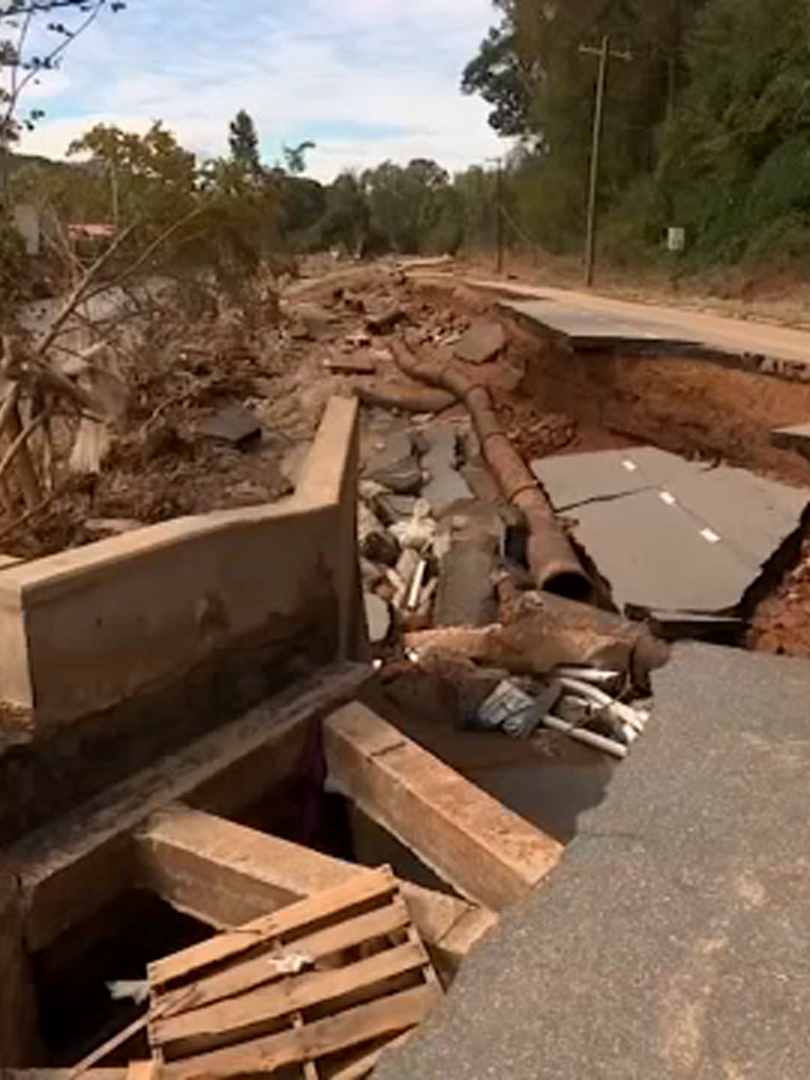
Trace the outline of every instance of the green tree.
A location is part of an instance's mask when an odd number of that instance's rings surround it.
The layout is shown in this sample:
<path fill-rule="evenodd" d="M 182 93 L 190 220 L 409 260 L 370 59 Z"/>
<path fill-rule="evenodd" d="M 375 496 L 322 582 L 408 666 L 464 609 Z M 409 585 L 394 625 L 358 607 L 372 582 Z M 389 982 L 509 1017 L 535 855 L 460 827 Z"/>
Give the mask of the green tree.
<path fill-rule="evenodd" d="M 414 159 L 405 168 L 388 161 L 364 173 L 361 180 L 371 216 L 371 232 L 382 240 L 386 250 L 409 254 L 431 252 L 442 242 L 440 234 L 443 233 L 445 242 L 449 242 L 451 207 L 453 198 L 449 175 L 436 162 L 425 159 Z"/>
<path fill-rule="evenodd" d="M 519 136 L 536 160 L 525 159 L 519 171 L 524 187 L 529 176 L 535 186 L 535 203 L 547 207 L 546 233 L 556 242 L 579 242 L 583 226 L 594 101 L 596 58 L 581 52 L 581 45 L 595 45 L 607 34 L 615 47 L 631 52 L 632 63 L 615 63 L 610 70 L 607 90 L 600 199 L 604 210 L 617 204 L 637 178 L 649 175 L 657 166 L 658 132 L 686 78 L 681 54 L 696 17 L 707 0 L 568 0 L 565 4 L 532 0 L 497 0 L 502 20 L 483 43 L 478 55 L 466 69 L 462 86 L 469 93 L 479 93 L 495 107 L 489 121 L 500 134 Z"/>
<path fill-rule="evenodd" d="M 690 83 L 681 105 L 665 127 L 662 142 L 662 157 L 657 176 L 659 189 L 678 222 L 688 226 L 698 257 L 704 260 L 796 256 L 810 261 L 810 96 L 807 73 L 810 68 L 810 13 L 806 0 L 783 0 L 777 11 L 764 0 L 713 0 L 697 24 L 688 54 Z"/>
<path fill-rule="evenodd" d="M 253 119 L 245 110 L 240 110 L 230 125 L 229 145 L 232 159 L 244 170 L 248 172 L 258 173 L 261 168 L 259 139 Z"/>
<path fill-rule="evenodd" d="M 291 174 L 297 176 L 303 174 L 306 170 L 306 153 L 310 150 L 316 149 L 316 145 L 314 142 L 307 140 L 294 147 L 283 146 L 282 151 L 286 166 L 287 171 Z"/>
<path fill-rule="evenodd" d="M 89 158 L 82 172 L 84 179 L 91 178 L 87 195 L 98 201 L 100 191 L 109 209 L 102 217 L 111 217 L 115 202 L 119 224 L 125 225 L 138 221 L 157 228 L 167 226 L 193 209 L 197 184 L 197 164 L 194 154 L 180 146 L 174 134 L 157 120 L 143 136 L 103 124 L 97 125 L 71 144 L 67 155 L 74 157 L 81 155 Z"/>

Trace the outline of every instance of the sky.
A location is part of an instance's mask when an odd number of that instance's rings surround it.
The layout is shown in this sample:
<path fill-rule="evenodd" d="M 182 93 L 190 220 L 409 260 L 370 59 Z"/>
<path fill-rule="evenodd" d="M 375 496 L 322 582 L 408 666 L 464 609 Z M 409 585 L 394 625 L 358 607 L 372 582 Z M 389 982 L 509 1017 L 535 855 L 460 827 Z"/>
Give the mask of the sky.
<path fill-rule="evenodd" d="M 186 147 L 205 157 L 225 152 L 229 120 L 244 107 L 256 120 L 266 162 L 278 161 L 282 143 L 294 145 L 308 139 L 318 144 L 308 157 L 308 174 L 327 181 L 345 168 L 364 168 L 388 159 L 404 163 L 414 157 L 431 157 L 452 171 L 502 153 L 505 148 L 486 123 L 488 108 L 482 100 L 460 94 L 461 73 L 493 21 L 492 0 L 128 0 L 127 9 L 116 16 L 106 13 L 68 50 L 61 70 L 44 75 L 25 105 L 45 110 L 47 116 L 21 144 L 22 151 L 62 158 L 70 142 L 95 123 L 104 122 L 142 133 L 154 119 L 162 119 Z"/>

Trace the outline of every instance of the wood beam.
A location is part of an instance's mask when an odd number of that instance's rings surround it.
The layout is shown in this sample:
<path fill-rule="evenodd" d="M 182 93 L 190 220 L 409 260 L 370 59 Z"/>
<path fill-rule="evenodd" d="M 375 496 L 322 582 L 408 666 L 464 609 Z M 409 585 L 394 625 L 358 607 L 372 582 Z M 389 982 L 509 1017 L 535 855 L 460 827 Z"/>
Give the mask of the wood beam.
<path fill-rule="evenodd" d="M 563 846 L 500 804 L 357 701 L 346 706 L 324 721 L 324 737 L 330 780 L 366 814 L 416 853 L 427 866 L 468 898 L 498 912 L 526 895 L 560 862 Z"/>
<path fill-rule="evenodd" d="M 139 882 L 178 909 L 220 930 L 240 926 L 298 900 L 333 888 L 373 871 L 178 804 L 153 816 L 136 835 Z M 453 975 L 472 946 L 498 921 L 492 913 L 460 899 L 402 881 L 401 885 L 411 916 L 444 975 Z"/>
<path fill-rule="evenodd" d="M 41 950 L 64 932 L 93 916 L 134 884 L 132 834 L 153 812 L 180 799 L 208 809 L 236 813 L 267 797 L 276 785 L 291 777 L 299 765 L 312 722 L 355 695 L 369 677 L 370 669 L 353 663 L 330 667 L 250 711 L 241 719 L 206 736 L 185 749 L 130 778 L 51 825 L 28 836 L 6 853 L 21 882 L 26 942 L 29 951 Z"/>

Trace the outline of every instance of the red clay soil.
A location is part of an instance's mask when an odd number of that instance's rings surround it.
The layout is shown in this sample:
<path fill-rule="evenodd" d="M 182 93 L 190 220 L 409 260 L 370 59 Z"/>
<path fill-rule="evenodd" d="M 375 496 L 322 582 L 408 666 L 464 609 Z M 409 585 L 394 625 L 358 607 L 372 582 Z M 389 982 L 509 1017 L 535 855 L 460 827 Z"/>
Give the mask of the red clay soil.
<path fill-rule="evenodd" d="M 525 372 L 518 389 L 504 407 L 511 408 L 522 421 L 562 413 L 583 429 L 583 449 L 593 442 L 612 440 L 649 443 L 685 456 L 719 460 L 765 473 L 787 482 L 810 487 L 810 464 L 798 455 L 771 447 L 769 434 L 773 428 L 805 422 L 810 418 L 810 385 L 789 383 L 765 376 L 740 371 L 703 360 L 615 356 L 595 353 L 581 354 L 565 351 L 549 341 L 513 325 L 510 362 Z"/>

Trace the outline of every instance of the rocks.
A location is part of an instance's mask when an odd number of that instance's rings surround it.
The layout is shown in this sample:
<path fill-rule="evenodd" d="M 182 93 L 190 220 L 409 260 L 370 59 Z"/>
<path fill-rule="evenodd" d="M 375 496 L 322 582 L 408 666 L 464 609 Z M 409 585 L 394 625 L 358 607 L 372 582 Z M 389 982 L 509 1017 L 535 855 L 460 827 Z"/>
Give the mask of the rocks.
<path fill-rule="evenodd" d="M 390 634 L 392 626 L 392 619 L 389 605 L 380 597 L 372 593 L 364 593 L 364 601 L 366 620 L 371 645 L 380 645 L 384 643 Z"/>
<path fill-rule="evenodd" d="M 372 563 L 381 564 L 387 566 L 395 566 L 400 556 L 400 547 L 394 536 L 384 528 L 369 532 L 361 544 L 361 554 Z"/>
<path fill-rule="evenodd" d="M 342 374 L 373 375 L 376 371 L 376 364 L 368 352 L 362 349 L 357 349 L 345 355 L 333 354 L 326 360 L 326 366 L 331 373 Z"/>
<path fill-rule="evenodd" d="M 390 466 L 368 474 L 373 479 L 382 484 L 392 492 L 401 495 L 417 495 L 421 490 L 424 478 L 418 461 L 414 455 Z"/>
<path fill-rule="evenodd" d="M 366 477 L 377 482 L 392 492 L 402 495 L 415 495 L 419 493 L 423 482 L 422 470 L 415 455 L 411 438 L 408 432 L 401 431 L 390 434 L 381 448 L 367 464 L 365 470 Z"/>
<path fill-rule="evenodd" d="M 457 358 L 465 362 L 478 365 L 493 361 L 503 352 L 507 344 L 507 340 L 505 330 L 499 322 L 492 320 L 478 320 L 472 325 L 455 345 L 454 353 Z"/>
<path fill-rule="evenodd" d="M 371 333 L 377 335 L 382 335 L 390 333 L 399 323 L 406 319 L 406 313 L 398 306 L 392 306 L 379 314 L 367 317 L 366 326 Z"/>
<path fill-rule="evenodd" d="M 197 428 L 199 434 L 205 438 L 235 446 L 239 449 L 244 449 L 252 443 L 259 440 L 262 434 L 262 424 L 255 415 L 240 406 L 231 406 L 202 421 Z"/>
<path fill-rule="evenodd" d="M 441 558 L 435 620 L 436 626 L 485 626 L 498 621 L 498 607 L 493 578 L 502 544 L 503 526 L 497 511 L 485 505 L 470 502 L 464 509 L 460 509 L 445 523 L 443 548 L 444 552 Z"/>
<path fill-rule="evenodd" d="M 422 492 L 422 497 L 430 504 L 434 517 L 441 518 L 456 502 L 471 498 L 471 492 L 466 482 L 457 469 L 462 457 L 460 436 L 457 429 L 449 425 L 435 425 L 423 431 L 422 436 L 426 449 L 422 459 L 423 468 L 427 472 L 429 479 Z"/>
<path fill-rule="evenodd" d="M 401 495 L 388 491 L 384 491 L 374 497 L 373 502 L 374 509 L 381 520 L 388 527 L 412 519 L 418 501 L 415 496 Z"/>

